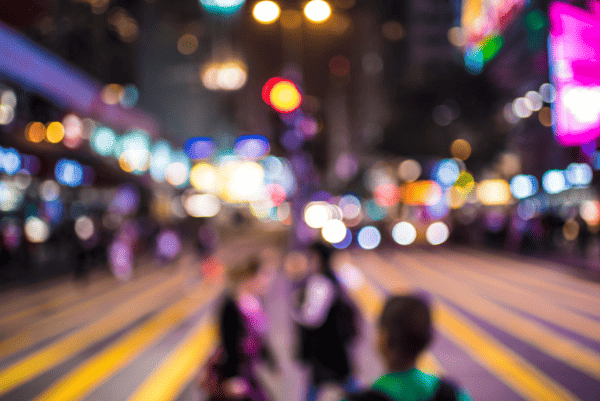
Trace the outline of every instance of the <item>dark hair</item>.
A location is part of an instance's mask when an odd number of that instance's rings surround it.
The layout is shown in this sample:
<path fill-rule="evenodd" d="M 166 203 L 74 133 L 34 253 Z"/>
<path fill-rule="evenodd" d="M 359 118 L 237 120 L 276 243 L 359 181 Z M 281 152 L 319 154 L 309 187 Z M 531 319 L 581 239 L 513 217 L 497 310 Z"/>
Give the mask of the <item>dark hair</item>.
<path fill-rule="evenodd" d="M 349 395 L 346 397 L 348 401 L 392 401 L 389 397 L 377 391 L 373 390 L 368 390 L 366 391 Z"/>
<path fill-rule="evenodd" d="M 333 281 L 336 286 L 339 287 L 340 283 L 332 269 L 331 264 L 331 260 L 333 253 L 332 247 L 321 242 L 314 242 L 309 248 L 310 251 L 314 253 L 318 256 L 320 260 L 319 271 Z"/>
<path fill-rule="evenodd" d="M 260 263 L 258 259 L 254 257 L 247 259 L 242 262 L 235 265 L 228 272 L 228 277 L 231 282 L 235 284 L 240 283 L 245 280 L 256 276 L 260 269 Z"/>
<path fill-rule="evenodd" d="M 414 295 L 405 295 L 401 296 L 395 296 L 388 299 L 383 309 L 379 323 L 381 329 L 387 333 L 388 337 L 388 344 L 386 344 L 394 356 L 406 358 L 415 358 L 428 346 L 432 336 L 432 326 L 430 309 L 428 303 L 421 298 Z"/>

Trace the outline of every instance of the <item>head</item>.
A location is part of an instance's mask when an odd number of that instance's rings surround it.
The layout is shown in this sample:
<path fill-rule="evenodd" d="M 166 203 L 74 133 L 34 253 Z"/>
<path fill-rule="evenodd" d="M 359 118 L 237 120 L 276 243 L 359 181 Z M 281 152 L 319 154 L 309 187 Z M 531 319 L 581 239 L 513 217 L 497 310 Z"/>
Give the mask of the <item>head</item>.
<path fill-rule="evenodd" d="M 234 291 L 241 291 L 254 293 L 258 293 L 260 290 L 259 286 L 260 282 L 259 278 L 260 268 L 260 261 L 256 258 L 252 257 L 234 265 L 228 270 L 227 274 L 229 282 Z"/>
<path fill-rule="evenodd" d="M 333 251 L 331 247 L 321 242 L 316 242 L 310 246 L 309 250 L 310 260 L 310 264 L 312 268 L 316 271 L 322 272 L 330 266 Z"/>
<path fill-rule="evenodd" d="M 285 259 L 284 265 L 284 269 L 288 277 L 292 280 L 298 280 L 306 276 L 308 269 L 308 262 L 307 258 L 303 253 L 299 252 L 291 252 Z"/>
<path fill-rule="evenodd" d="M 382 312 L 379 323 L 379 346 L 390 370 L 405 370 L 414 366 L 418 357 L 428 346 L 432 337 L 432 326 L 430 309 L 428 303 L 421 298 L 413 295 L 405 295 L 403 296 L 395 296 L 387 300 Z"/>

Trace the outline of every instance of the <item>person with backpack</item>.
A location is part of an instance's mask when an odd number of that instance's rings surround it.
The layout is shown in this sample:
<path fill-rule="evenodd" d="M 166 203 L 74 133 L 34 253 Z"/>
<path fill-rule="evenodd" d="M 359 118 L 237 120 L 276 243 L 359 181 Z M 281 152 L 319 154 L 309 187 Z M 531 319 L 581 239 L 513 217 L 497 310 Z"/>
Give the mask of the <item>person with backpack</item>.
<path fill-rule="evenodd" d="M 471 401 L 470 396 L 463 390 L 459 389 L 451 382 L 423 372 L 416 368 L 416 362 L 418 358 L 426 349 L 430 343 L 433 334 L 430 307 L 422 298 L 412 295 L 392 296 L 384 306 L 379 323 L 379 347 L 389 373 L 377 379 L 370 390 L 357 395 L 349 395 L 346 401 L 378 401 L 382 400 L 395 401 Z"/>
<path fill-rule="evenodd" d="M 305 401 L 315 401 L 322 386 L 328 383 L 341 385 L 348 392 L 354 392 L 358 390 L 352 372 L 349 349 L 357 335 L 356 323 L 357 317 L 356 309 L 343 289 L 331 268 L 331 262 L 332 250 L 327 246 L 319 242 L 309 248 L 309 263 L 312 267 L 305 280 L 294 318 L 298 324 L 300 333 L 299 358 L 312 369 L 312 375 Z"/>

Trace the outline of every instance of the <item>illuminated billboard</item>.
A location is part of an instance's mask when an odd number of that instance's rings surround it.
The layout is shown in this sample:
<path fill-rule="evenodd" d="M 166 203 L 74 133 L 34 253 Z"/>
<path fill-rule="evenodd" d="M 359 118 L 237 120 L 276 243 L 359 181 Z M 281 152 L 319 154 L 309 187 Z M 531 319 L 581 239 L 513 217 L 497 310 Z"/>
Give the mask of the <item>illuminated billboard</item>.
<path fill-rule="evenodd" d="M 556 100 L 553 107 L 554 119 L 553 129 L 555 136 L 559 143 L 565 146 L 575 146 L 588 143 L 600 136 L 600 12 L 587 11 L 565 3 L 554 2 L 550 6 L 549 11 L 550 25 L 549 46 L 551 77 L 556 90 Z"/>

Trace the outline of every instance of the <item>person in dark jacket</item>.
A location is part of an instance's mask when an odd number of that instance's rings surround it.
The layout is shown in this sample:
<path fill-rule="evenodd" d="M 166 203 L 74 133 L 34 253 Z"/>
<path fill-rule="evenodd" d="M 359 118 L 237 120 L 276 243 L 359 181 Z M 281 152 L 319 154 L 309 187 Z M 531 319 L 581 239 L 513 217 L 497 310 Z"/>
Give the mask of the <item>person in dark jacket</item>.
<path fill-rule="evenodd" d="M 320 388 L 325 384 L 329 383 L 341 385 L 348 392 L 353 392 L 357 390 L 357 385 L 352 375 L 352 368 L 348 349 L 356 336 L 356 311 L 331 268 L 331 262 L 332 250 L 323 244 L 317 243 L 310 248 L 312 271 L 306 279 L 302 298 L 294 317 L 299 327 L 300 347 L 299 358 L 312 369 L 312 375 L 306 397 L 306 401 L 316 401 Z"/>
<path fill-rule="evenodd" d="M 257 401 L 265 401 L 270 399 L 258 381 L 256 369 L 258 363 L 265 359 L 273 367 L 273 359 L 265 344 L 265 338 L 267 327 L 267 320 L 258 294 L 260 289 L 260 262 L 256 259 L 251 259 L 230 270 L 228 275 L 231 283 L 231 287 L 226 296 L 220 314 L 219 332 L 224 353 L 219 364 L 224 380 L 224 388 L 227 398 Z"/>

